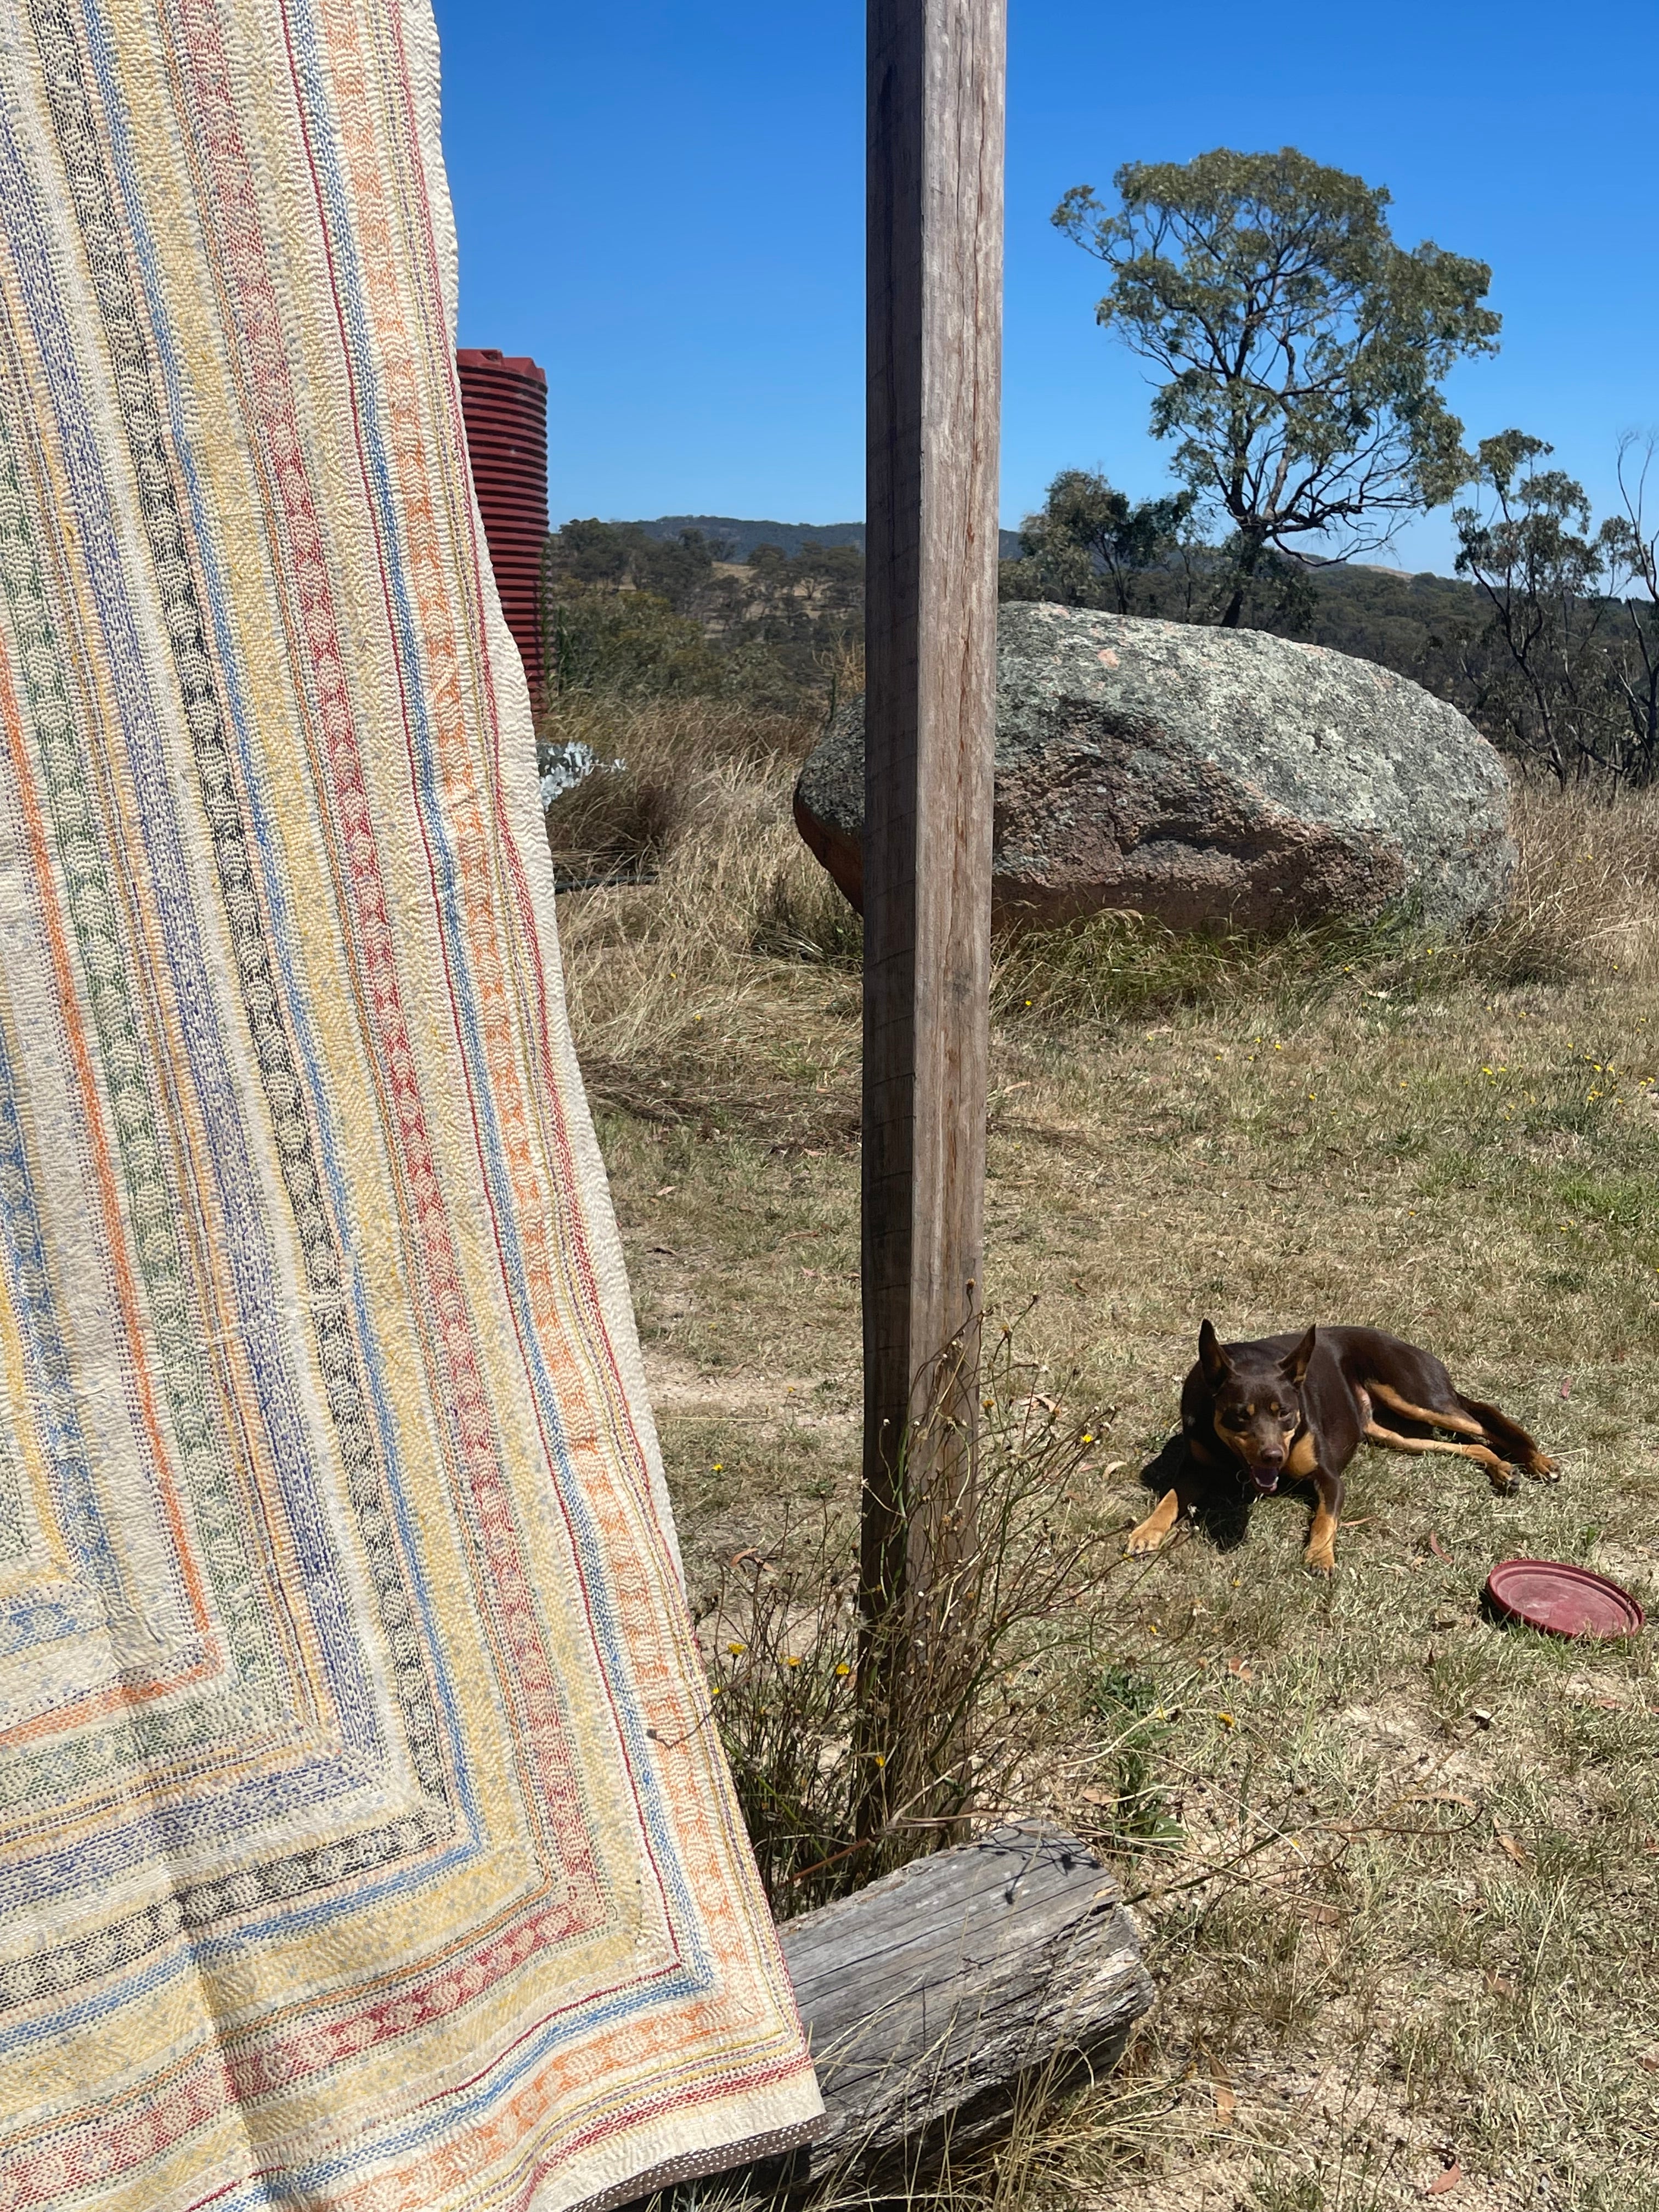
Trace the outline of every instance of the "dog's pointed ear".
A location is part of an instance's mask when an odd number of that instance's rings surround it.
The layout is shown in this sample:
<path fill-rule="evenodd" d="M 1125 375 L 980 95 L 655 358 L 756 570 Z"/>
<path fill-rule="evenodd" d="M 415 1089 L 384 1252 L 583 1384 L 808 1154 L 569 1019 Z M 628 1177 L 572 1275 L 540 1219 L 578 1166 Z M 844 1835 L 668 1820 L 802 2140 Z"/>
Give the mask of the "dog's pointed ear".
<path fill-rule="evenodd" d="M 1299 1387 L 1304 1380 L 1316 1345 L 1317 1324 L 1310 1328 L 1284 1361 L 1284 1370 L 1292 1383 Z"/>
<path fill-rule="evenodd" d="M 1231 1365 L 1218 1341 L 1212 1322 L 1207 1317 L 1201 1322 L 1199 1338 L 1199 1362 L 1204 1378 L 1212 1389 L 1218 1388 L 1231 1372 Z"/>

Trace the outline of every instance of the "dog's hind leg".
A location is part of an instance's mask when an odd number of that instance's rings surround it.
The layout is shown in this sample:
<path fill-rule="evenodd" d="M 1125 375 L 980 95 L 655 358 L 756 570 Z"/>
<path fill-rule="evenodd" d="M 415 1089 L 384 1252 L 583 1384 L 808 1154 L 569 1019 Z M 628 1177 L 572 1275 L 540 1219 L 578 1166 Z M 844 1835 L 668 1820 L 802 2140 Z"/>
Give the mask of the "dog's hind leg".
<path fill-rule="evenodd" d="M 1409 1437 L 1385 1429 L 1372 1419 L 1363 1432 L 1368 1441 L 1413 1455 L 1436 1453 L 1469 1457 L 1487 1468 L 1494 1487 L 1506 1492 L 1518 1488 L 1518 1479 L 1513 1474 L 1507 1462 L 1484 1443 L 1449 1442 L 1441 1438 Z"/>
<path fill-rule="evenodd" d="M 1560 1480 L 1558 1462 L 1545 1454 L 1529 1434 L 1493 1405 L 1461 1397 L 1460 1403 L 1480 1421 L 1487 1440 L 1505 1459 L 1522 1467 L 1537 1479 L 1552 1481 Z"/>
<path fill-rule="evenodd" d="M 1425 1355 L 1423 1363 L 1430 1388 L 1423 1391 L 1421 1401 L 1408 1397 L 1390 1383 L 1372 1378 L 1366 1386 L 1376 1402 L 1404 1418 L 1484 1443 L 1505 1461 L 1521 1466 L 1541 1479 L 1554 1479 L 1558 1470 L 1528 1433 L 1492 1405 L 1465 1399 L 1444 1376 L 1433 1373 Z"/>
<path fill-rule="evenodd" d="M 1364 1375 L 1364 1385 L 1378 1404 L 1395 1413 L 1485 1444 L 1503 1459 L 1546 1480 L 1555 1474 L 1555 1461 L 1546 1457 L 1526 1431 L 1493 1405 L 1483 1405 L 1480 1398 L 1466 1398 L 1437 1357 L 1415 1345 L 1401 1345 L 1395 1352 L 1395 1373 L 1391 1380 Z"/>
<path fill-rule="evenodd" d="M 1416 1402 L 1387 1382 L 1370 1378 L 1366 1386 L 1374 1401 L 1391 1412 L 1425 1425 L 1443 1428 L 1461 1436 L 1486 1442 L 1485 1430 L 1480 1419 L 1449 1387 L 1445 1394 L 1453 1402 L 1438 1404 Z"/>

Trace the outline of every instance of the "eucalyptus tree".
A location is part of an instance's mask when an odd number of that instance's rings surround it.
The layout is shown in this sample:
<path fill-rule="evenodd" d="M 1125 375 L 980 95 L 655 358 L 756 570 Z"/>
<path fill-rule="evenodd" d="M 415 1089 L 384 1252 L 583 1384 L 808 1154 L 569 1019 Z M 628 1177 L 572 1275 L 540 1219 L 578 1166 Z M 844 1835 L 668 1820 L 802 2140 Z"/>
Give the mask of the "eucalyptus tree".
<path fill-rule="evenodd" d="M 1222 623 L 1235 627 L 1265 550 L 1339 559 L 1382 546 L 1407 516 L 1446 501 L 1470 471 L 1461 427 L 1440 389 L 1455 362 L 1495 351 L 1501 318 L 1483 303 L 1492 279 L 1488 265 L 1425 242 L 1407 251 L 1394 242 L 1386 216 L 1390 194 L 1291 149 L 1258 155 L 1218 149 L 1184 164 L 1128 162 L 1115 173 L 1116 206 L 1104 204 L 1088 185 L 1067 191 L 1052 220 L 1112 271 L 1097 319 L 1164 374 L 1152 401 L 1152 434 L 1175 442 L 1175 469 L 1195 497 L 1225 518 L 1236 574 Z"/>

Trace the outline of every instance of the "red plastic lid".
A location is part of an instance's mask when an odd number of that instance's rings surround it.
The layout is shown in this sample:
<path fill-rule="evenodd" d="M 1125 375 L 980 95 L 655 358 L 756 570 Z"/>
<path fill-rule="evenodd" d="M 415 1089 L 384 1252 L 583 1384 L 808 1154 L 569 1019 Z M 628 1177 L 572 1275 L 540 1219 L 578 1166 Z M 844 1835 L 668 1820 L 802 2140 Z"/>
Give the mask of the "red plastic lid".
<path fill-rule="evenodd" d="M 1529 1559 L 1510 1559 L 1494 1567 L 1486 1583 L 1487 1594 L 1500 1612 L 1533 1628 L 1562 1637 L 1606 1639 L 1632 1636 L 1644 1626 L 1644 1611 L 1636 1598 L 1614 1583 L 1588 1570 L 1567 1564 Z"/>

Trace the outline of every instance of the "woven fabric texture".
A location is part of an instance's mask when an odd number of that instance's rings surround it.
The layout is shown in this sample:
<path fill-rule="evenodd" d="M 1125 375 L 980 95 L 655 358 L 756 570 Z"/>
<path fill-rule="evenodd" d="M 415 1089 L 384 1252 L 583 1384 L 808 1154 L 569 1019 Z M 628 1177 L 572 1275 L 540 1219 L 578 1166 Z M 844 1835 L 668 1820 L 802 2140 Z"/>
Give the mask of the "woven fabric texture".
<path fill-rule="evenodd" d="M 454 239 L 438 150 L 436 46 L 427 0 L 0 0 L 0 2212 L 488 2212 L 623 2201 L 643 2183 L 798 2139 L 819 2106 L 787 1983 L 707 1715 L 611 1215 L 567 1032 L 525 682 L 483 556 L 454 377 Z"/>

